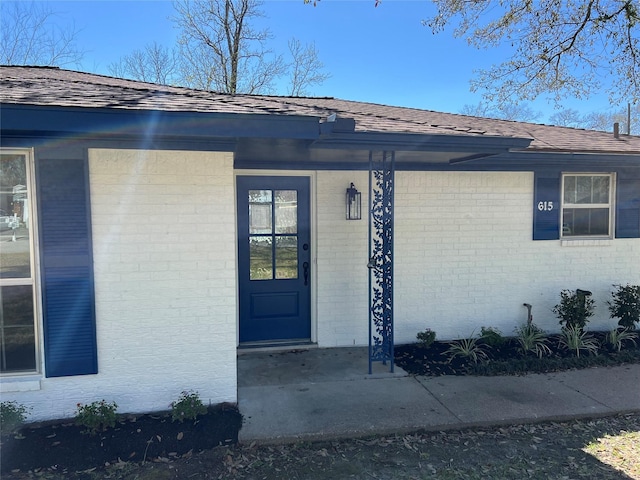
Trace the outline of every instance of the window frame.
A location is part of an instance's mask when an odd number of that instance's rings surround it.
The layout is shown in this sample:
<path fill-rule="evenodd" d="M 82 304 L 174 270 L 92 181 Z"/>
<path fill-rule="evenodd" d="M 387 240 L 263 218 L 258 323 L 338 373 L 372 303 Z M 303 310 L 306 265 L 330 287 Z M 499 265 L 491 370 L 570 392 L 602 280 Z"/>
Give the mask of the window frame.
<path fill-rule="evenodd" d="M 35 370 L 30 370 L 7 372 L 0 372 L 0 378 L 25 377 L 43 373 L 42 363 L 43 355 L 42 331 L 41 327 L 42 323 L 40 266 L 39 247 L 37 196 L 35 166 L 33 149 L 25 148 L 12 148 L 0 147 L 0 155 L 21 155 L 25 157 L 26 167 L 26 184 L 29 197 L 29 216 L 28 220 L 30 259 L 30 277 L 4 278 L 0 278 L 0 287 L 11 286 L 32 286 L 32 292 L 35 356 Z"/>
<path fill-rule="evenodd" d="M 613 172 L 562 172 L 561 177 L 561 187 L 560 198 L 561 202 L 560 217 L 560 239 L 565 240 L 598 239 L 613 239 L 615 228 L 615 213 L 616 209 L 615 200 L 616 174 Z M 609 210 L 608 221 L 608 230 L 607 234 L 582 235 L 565 235 L 564 228 L 564 217 L 565 209 L 584 209 L 605 208 Z M 568 177 L 609 177 L 609 182 L 608 203 L 565 203 L 565 179 Z"/>

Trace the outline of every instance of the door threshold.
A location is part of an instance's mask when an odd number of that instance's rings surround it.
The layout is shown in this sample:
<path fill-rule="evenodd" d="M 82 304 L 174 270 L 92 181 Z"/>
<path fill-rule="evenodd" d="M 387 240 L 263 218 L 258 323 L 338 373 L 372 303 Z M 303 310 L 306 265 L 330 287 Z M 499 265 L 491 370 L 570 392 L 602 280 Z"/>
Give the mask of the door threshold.
<path fill-rule="evenodd" d="M 261 351 L 271 351 L 296 349 L 301 347 L 306 349 L 313 348 L 317 348 L 317 343 L 314 343 L 307 339 L 294 339 L 288 340 L 275 341 L 271 340 L 267 341 L 247 342 L 240 343 L 237 348 L 238 353 L 245 353 Z"/>

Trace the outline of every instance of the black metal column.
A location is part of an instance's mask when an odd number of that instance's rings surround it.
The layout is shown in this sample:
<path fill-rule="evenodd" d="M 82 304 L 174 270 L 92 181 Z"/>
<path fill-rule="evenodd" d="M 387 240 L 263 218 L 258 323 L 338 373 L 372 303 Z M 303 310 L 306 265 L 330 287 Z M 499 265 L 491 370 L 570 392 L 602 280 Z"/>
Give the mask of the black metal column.
<path fill-rule="evenodd" d="M 390 362 L 390 372 L 394 371 L 393 284 L 393 249 L 395 152 L 370 152 L 369 157 L 369 321 L 369 373 L 372 374 L 372 365 L 373 361 Z"/>

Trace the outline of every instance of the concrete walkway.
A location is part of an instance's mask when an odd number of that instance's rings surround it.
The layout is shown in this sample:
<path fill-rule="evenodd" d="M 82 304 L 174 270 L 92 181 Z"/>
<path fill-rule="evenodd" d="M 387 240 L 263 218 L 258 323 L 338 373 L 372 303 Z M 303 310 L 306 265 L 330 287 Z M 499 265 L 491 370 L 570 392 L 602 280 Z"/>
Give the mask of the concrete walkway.
<path fill-rule="evenodd" d="M 480 426 L 536 422 L 608 415 L 640 410 L 640 364 L 548 374 L 534 374 L 523 376 L 477 377 L 472 376 L 412 377 L 396 366 L 394 374 L 389 373 L 389 367 L 376 362 L 373 376 L 368 374 L 367 348 L 335 348 L 241 354 L 238 358 L 239 408 L 244 420 L 239 441 L 270 443 L 408 432 L 420 429 L 435 431 Z"/>

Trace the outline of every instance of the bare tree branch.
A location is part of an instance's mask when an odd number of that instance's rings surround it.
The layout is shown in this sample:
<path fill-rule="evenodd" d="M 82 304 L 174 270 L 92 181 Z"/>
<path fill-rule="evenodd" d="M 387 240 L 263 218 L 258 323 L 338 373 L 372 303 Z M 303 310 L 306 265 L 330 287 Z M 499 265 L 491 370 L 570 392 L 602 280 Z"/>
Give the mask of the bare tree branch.
<path fill-rule="evenodd" d="M 542 116 L 541 112 L 533 110 L 527 103 L 514 103 L 495 106 L 488 103 L 480 102 L 476 105 L 465 104 L 460 111 L 461 114 L 472 116 L 526 122 L 535 122 Z"/>
<path fill-rule="evenodd" d="M 135 50 L 130 54 L 123 57 L 117 62 L 110 64 L 108 67 L 109 72 L 115 76 L 159 84 L 166 85 L 171 85 L 176 84 L 178 77 L 178 62 L 175 51 L 154 42 L 146 46 L 141 50 Z"/>
<path fill-rule="evenodd" d="M 323 71 L 324 65 L 319 59 L 318 52 L 314 43 L 303 46 L 298 39 L 293 38 L 288 41 L 289 50 L 292 58 L 292 63 L 290 69 L 289 95 L 294 96 L 303 96 L 309 94 L 308 88 L 312 86 L 321 84 L 331 76 Z"/>
<path fill-rule="evenodd" d="M 289 45 L 293 61 L 286 63 L 282 56 L 271 51 L 267 45 L 272 36 L 268 29 L 255 29 L 251 22 L 264 16 L 260 8 L 262 0 L 175 0 L 174 5 L 176 13 L 173 20 L 181 32 L 177 46 L 171 50 L 156 43 L 147 45 L 143 50 L 135 50 L 108 67 L 113 75 L 155 83 L 181 85 L 204 90 L 213 90 L 225 93 L 251 93 L 255 94 L 274 93 L 276 82 L 289 72 L 291 76 L 290 91 L 292 95 L 305 95 L 309 87 L 323 82 L 330 76 L 322 71 L 323 67 L 314 44 L 302 46 L 299 41 L 292 40 Z"/>
<path fill-rule="evenodd" d="M 181 30 L 180 47 L 184 61 L 182 65 L 182 76 L 184 83 L 197 88 L 212 89 L 227 93 L 267 93 L 272 90 L 275 80 L 285 72 L 285 65 L 281 56 L 274 53 L 265 46 L 271 35 L 267 29 L 254 30 L 250 20 L 264 16 L 259 7 L 263 4 L 258 0 L 178 0 L 173 3 L 177 14 L 174 20 Z"/>
<path fill-rule="evenodd" d="M 486 70 L 481 70 L 472 82 L 472 90 L 482 89 L 487 100 L 507 105 L 515 99 L 532 100 L 543 94 L 550 94 L 557 103 L 564 97 L 582 98 L 605 88 L 613 103 L 640 102 L 640 14 L 638 0 L 585 0 L 568 2 L 564 0 L 513 0 L 506 2 L 499 0 L 433 0 L 438 10 L 435 16 L 423 22 L 437 33 L 450 24 L 455 25 L 454 36 L 466 38 L 470 44 L 480 48 L 488 48 L 503 45 L 511 48 L 513 53 L 507 60 Z"/>
<path fill-rule="evenodd" d="M 0 63 L 8 65 L 79 66 L 85 53 L 77 45 L 77 39 L 79 32 L 72 23 L 61 27 L 55 23 L 58 13 L 52 10 L 50 6 L 45 3 L 36 2 L 4 1 L 0 4 Z"/>

